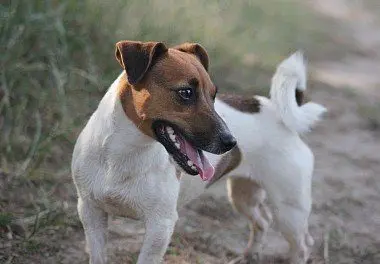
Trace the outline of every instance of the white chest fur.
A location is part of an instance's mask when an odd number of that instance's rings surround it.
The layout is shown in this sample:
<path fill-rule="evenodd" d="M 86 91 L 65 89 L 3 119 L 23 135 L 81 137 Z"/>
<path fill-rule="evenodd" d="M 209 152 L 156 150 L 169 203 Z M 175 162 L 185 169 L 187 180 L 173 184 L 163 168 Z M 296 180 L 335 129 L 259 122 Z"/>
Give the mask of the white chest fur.
<path fill-rule="evenodd" d="M 135 218 L 144 216 L 158 208 L 157 204 L 165 204 L 165 210 L 175 210 L 179 189 L 179 184 L 174 167 L 164 147 L 153 139 L 141 133 L 125 114 L 120 103 L 116 90 L 119 79 L 117 79 L 104 97 L 79 137 L 74 150 L 72 168 L 74 180 L 78 189 L 79 196 L 92 199 L 108 212 Z"/>

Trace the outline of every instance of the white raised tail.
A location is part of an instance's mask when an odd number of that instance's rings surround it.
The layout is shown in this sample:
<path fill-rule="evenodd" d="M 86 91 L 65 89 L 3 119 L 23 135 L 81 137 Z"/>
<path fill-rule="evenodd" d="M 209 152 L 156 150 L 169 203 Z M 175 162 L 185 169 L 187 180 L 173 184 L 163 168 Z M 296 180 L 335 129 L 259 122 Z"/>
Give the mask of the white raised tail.
<path fill-rule="evenodd" d="M 311 102 L 302 105 L 298 105 L 296 99 L 296 91 L 300 96 L 306 89 L 307 80 L 306 75 L 306 63 L 302 51 L 297 51 L 279 64 L 273 77 L 270 92 L 271 101 L 275 104 L 277 112 L 279 113 L 284 124 L 291 130 L 300 134 L 307 132 L 320 120 L 322 115 L 327 111 L 322 105 Z"/>

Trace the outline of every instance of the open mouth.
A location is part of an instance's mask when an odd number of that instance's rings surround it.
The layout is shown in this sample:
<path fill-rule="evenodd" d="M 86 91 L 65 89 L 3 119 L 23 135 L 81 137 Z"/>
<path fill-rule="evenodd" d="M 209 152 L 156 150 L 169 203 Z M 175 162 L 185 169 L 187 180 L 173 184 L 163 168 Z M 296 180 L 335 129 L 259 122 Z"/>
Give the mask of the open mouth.
<path fill-rule="evenodd" d="M 207 158 L 200 149 L 196 147 L 188 141 L 176 126 L 165 121 L 155 121 L 153 124 L 153 129 L 156 135 L 158 141 L 165 147 L 168 152 L 173 158 L 176 163 L 187 173 L 191 175 L 197 175 L 199 174 L 203 181 L 208 181 L 213 177 L 215 169 L 211 164 Z"/>

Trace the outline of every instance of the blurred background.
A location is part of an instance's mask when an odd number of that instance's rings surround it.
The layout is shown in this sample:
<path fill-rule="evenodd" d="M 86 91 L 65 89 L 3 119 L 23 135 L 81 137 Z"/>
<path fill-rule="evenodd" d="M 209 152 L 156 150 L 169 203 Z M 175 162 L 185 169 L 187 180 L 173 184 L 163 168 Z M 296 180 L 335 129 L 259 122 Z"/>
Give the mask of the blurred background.
<path fill-rule="evenodd" d="M 380 92 L 380 4 L 375 0 L 304 0 L 237 1 L 217 0 L 116 0 L 112 1 L 90 0 L 1 0 L 0 6 L 0 263 L 88 263 L 84 249 L 84 236 L 76 211 L 76 195 L 70 176 L 70 162 L 73 145 L 80 131 L 113 80 L 117 77 L 121 70 L 114 57 L 115 42 L 123 39 L 162 41 L 170 45 L 188 41 L 201 43 L 209 52 L 211 64 L 210 75 L 223 92 L 267 95 L 271 76 L 277 63 L 297 49 L 302 48 L 309 60 L 309 98 L 326 106 L 330 111 L 325 119 L 306 139 L 315 153 L 316 163 L 313 185 L 314 204 L 311 219 L 311 231 L 316 240 L 312 256 L 314 263 L 380 263 Z M 241 253 L 248 238 L 248 226 L 232 209 L 225 196 L 224 182 L 222 182 L 181 211 L 177 228 L 165 258 L 165 263 L 226 263 Z M 109 256 L 112 263 L 135 263 L 144 232 L 141 224 L 114 218 L 110 222 Z M 272 230 L 267 240 L 264 263 L 283 263 L 286 244 L 279 234 Z"/>

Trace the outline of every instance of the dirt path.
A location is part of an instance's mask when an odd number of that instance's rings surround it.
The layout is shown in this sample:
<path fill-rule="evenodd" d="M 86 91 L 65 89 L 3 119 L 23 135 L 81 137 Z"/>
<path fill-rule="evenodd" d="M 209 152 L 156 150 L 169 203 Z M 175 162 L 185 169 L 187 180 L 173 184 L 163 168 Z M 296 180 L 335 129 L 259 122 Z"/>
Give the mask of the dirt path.
<path fill-rule="evenodd" d="M 342 61 L 322 61 L 317 63 L 314 68 L 316 78 L 327 82 L 336 87 L 348 87 L 356 89 L 360 89 L 361 93 L 365 92 L 379 99 L 380 95 L 379 91 L 380 83 L 380 12 L 371 8 L 371 4 L 376 7 L 375 1 L 363 0 L 352 1 L 346 0 L 319 0 L 309 2 L 310 7 L 321 15 L 338 22 L 338 30 L 335 32 L 337 37 L 345 39 L 344 42 L 349 43 L 357 50 L 357 54 L 347 53 Z"/>

